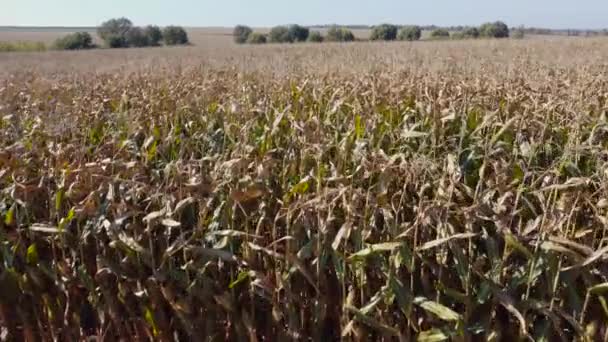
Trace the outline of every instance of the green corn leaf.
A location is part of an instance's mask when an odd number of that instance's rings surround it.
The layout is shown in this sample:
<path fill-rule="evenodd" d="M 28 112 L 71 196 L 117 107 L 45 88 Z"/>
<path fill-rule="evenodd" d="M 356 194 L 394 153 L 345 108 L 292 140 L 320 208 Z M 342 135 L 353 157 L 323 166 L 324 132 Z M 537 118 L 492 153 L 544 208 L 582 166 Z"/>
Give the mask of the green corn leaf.
<path fill-rule="evenodd" d="M 151 308 L 146 308 L 145 312 L 144 317 L 146 321 L 150 326 L 152 329 L 153 336 L 157 337 L 159 333 L 158 328 L 155 322 L 153 312 L 149 309 Z"/>
<path fill-rule="evenodd" d="M 389 242 L 387 243 L 383 243 L 371 245 L 370 246 L 359 251 L 351 255 L 349 259 L 365 258 L 379 253 L 387 252 L 391 252 L 396 249 L 402 246 L 403 243 L 399 242 Z"/>
<path fill-rule="evenodd" d="M 36 244 L 32 244 L 27 248 L 26 257 L 26 262 L 31 265 L 34 265 L 38 263 L 38 253 L 37 249 Z"/>
<path fill-rule="evenodd" d="M 362 139 L 364 137 L 365 129 L 364 124 L 360 115 L 355 115 L 355 135 L 357 140 L 360 139 Z"/>
<path fill-rule="evenodd" d="M 421 342 L 439 342 L 448 340 L 450 338 L 448 334 L 447 334 L 443 331 L 439 329 L 432 329 L 430 330 L 424 331 L 419 334 L 416 340 L 416 341 Z"/>
<path fill-rule="evenodd" d="M 427 299 L 423 297 L 416 297 L 414 300 L 414 304 L 418 305 L 426 311 L 433 314 L 439 318 L 446 321 L 460 321 L 462 318 L 462 316 L 451 309 L 441 304 Z"/>

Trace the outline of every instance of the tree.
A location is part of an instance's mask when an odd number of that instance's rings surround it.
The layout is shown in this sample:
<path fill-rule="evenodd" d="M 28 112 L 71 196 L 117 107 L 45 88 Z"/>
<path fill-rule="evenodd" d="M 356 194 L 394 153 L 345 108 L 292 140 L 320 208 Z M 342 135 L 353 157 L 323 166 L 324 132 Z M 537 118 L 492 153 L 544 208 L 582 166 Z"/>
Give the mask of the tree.
<path fill-rule="evenodd" d="M 270 40 L 270 42 L 275 43 L 284 43 L 288 42 L 291 43 L 293 42 L 292 37 L 291 37 L 289 32 L 289 28 L 285 26 L 276 26 L 271 29 L 269 36 Z"/>
<path fill-rule="evenodd" d="M 416 41 L 420 39 L 421 37 L 421 28 L 418 26 L 406 26 L 401 29 L 398 36 L 399 40 L 410 41 Z"/>
<path fill-rule="evenodd" d="M 150 25 L 145 28 L 145 35 L 147 36 L 148 42 L 150 46 L 159 46 L 162 39 L 163 38 L 161 29 L 157 26 Z"/>
<path fill-rule="evenodd" d="M 163 29 L 163 38 L 166 45 L 185 45 L 189 43 L 188 35 L 184 28 L 177 26 L 168 26 Z"/>
<path fill-rule="evenodd" d="M 478 38 L 480 34 L 478 29 L 475 27 L 471 27 L 464 29 L 462 32 L 462 34 L 464 38 Z"/>
<path fill-rule="evenodd" d="M 327 40 L 329 41 L 340 42 L 347 42 L 354 41 L 355 39 L 354 34 L 349 30 L 345 28 L 339 27 L 334 25 L 330 27 L 327 33 Z"/>
<path fill-rule="evenodd" d="M 263 44 L 267 43 L 267 39 L 266 35 L 259 33 L 253 33 L 248 36 L 247 43 L 252 44 Z"/>
<path fill-rule="evenodd" d="M 450 37 L 450 32 L 445 29 L 436 29 L 432 31 L 430 36 L 434 39 L 445 39 Z"/>
<path fill-rule="evenodd" d="M 310 32 L 308 28 L 293 24 L 295 25 L 289 25 L 288 32 L 289 38 L 291 42 L 305 42 L 308 38 Z"/>
<path fill-rule="evenodd" d="M 71 50 L 90 49 L 94 47 L 91 35 L 87 32 L 76 32 L 65 36 L 56 40 L 54 46 L 56 49 L 65 50 Z"/>
<path fill-rule="evenodd" d="M 124 18 L 119 18 L 111 19 L 101 24 L 101 25 L 97 30 L 99 37 L 106 42 L 107 45 L 111 46 L 110 41 L 115 42 L 121 40 L 126 42 L 126 36 L 129 31 L 133 26 L 132 22 L 128 19 L 123 17 Z M 123 47 L 122 45 L 119 47 Z"/>
<path fill-rule="evenodd" d="M 482 25 L 479 30 L 481 36 L 489 38 L 505 38 L 509 37 L 509 28 L 504 22 L 498 21 L 493 23 L 486 23 Z"/>
<path fill-rule="evenodd" d="M 370 39 L 373 40 L 378 40 L 391 41 L 396 39 L 397 37 L 398 30 L 397 26 L 390 24 L 382 24 L 378 26 L 375 26 L 372 31 Z"/>
<path fill-rule="evenodd" d="M 319 31 L 311 31 L 308 38 L 308 42 L 312 42 L 319 43 L 324 41 L 324 37 L 322 35 Z"/>
<path fill-rule="evenodd" d="M 243 44 L 247 42 L 250 36 L 253 32 L 253 31 L 250 27 L 241 25 L 238 25 L 234 28 L 233 33 L 234 41 L 238 44 Z"/>
<path fill-rule="evenodd" d="M 125 36 L 117 35 L 109 35 L 111 36 L 107 36 L 105 40 L 106 44 L 109 48 L 127 48 L 128 46 L 128 42 Z"/>
<path fill-rule="evenodd" d="M 143 29 L 139 27 L 133 27 L 125 34 L 126 41 L 128 46 L 137 47 L 145 47 L 150 45 L 148 37 Z"/>

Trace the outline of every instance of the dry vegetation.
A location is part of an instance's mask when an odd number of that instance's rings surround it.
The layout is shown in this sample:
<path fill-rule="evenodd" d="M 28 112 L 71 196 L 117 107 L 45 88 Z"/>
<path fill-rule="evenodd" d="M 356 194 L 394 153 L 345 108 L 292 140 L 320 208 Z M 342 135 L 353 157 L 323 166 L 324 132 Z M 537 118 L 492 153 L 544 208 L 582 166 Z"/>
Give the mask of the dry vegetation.
<path fill-rule="evenodd" d="M 285 341 L 290 340 L 375 340 L 466 341 L 499 340 L 604 341 L 608 339 L 608 211 L 607 40 L 563 40 L 545 41 L 503 41 L 238 47 L 227 44 L 192 47 L 0 55 L 0 334 L 17 339 L 75 340 L 95 335 L 108 339 Z"/>

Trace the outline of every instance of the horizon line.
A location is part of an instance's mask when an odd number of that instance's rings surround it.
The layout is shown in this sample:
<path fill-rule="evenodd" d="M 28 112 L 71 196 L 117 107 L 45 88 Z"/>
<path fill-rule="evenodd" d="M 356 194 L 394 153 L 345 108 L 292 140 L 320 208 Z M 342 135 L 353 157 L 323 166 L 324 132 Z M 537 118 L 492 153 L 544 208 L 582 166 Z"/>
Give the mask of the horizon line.
<path fill-rule="evenodd" d="M 100 26 L 95 25 L 69 25 L 65 26 L 61 25 L 0 25 L 0 29 L 95 29 Z M 524 26 L 526 25 L 511 26 L 507 24 L 511 28 L 523 27 L 529 29 L 541 29 L 555 31 L 573 30 L 576 31 L 600 31 L 607 30 L 608 28 L 570 28 L 566 27 L 554 28 L 539 26 Z M 301 25 L 302 26 L 312 28 L 321 28 L 333 26 L 352 28 L 372 28 L 376 25 L 354 24 L 338 24 L 332 23 L 330 24 Z M 410 25 L 424 27 L 437 27 L 442 28 L 465 27 L 475 27 L 479 25 L 468 25 L 464 24 L 452 25 L 422 24 L 424 25 L 402 24 L 392 24 L 398 26 L 406 26 Z M 186 28 L 233 28 L 238 25 L 231 25 L 219 26 L 215 25 L 211 26 L 199 26 L 181 25 Z M 280 24 L 282 25 L 262 26 L 250 26 L 254 28 L 271 28 L 275 26 L 286 26 L 291 24 Z M 149 26 L 147 25 L 134 25 L 137 26 Z M 156 25 L 159 26 L 168 26 L 166 25 Z"/>

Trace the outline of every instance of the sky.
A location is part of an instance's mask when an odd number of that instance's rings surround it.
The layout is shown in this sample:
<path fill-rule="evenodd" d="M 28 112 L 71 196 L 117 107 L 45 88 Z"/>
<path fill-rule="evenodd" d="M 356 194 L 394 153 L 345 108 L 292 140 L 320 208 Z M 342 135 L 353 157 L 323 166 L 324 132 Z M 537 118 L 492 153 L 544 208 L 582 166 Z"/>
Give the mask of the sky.
<path fill-rule="evenodd" d="M 0 26 L 95 26 L 112 17 L 128 17 L 137 25 L 176 25 L 205 27 L 212 26 L 232 26 L 239 24 L 260 27 L 294 23 L 305 25 L 328 24 L 360 24 L 371 25 L 386 22 L 398 24 L 438 25 L 442 26 L 463 25 L 476 25 L 488 21 L 502 20 L 512 27 L 521 25 L 552 28 L 598 29 L 608 27 L 608 0 L 418 0 L 414 1 L 396 0 L 306 0 L 302 1 L 286 0 L 78 0 L 0 0 Z"/>

